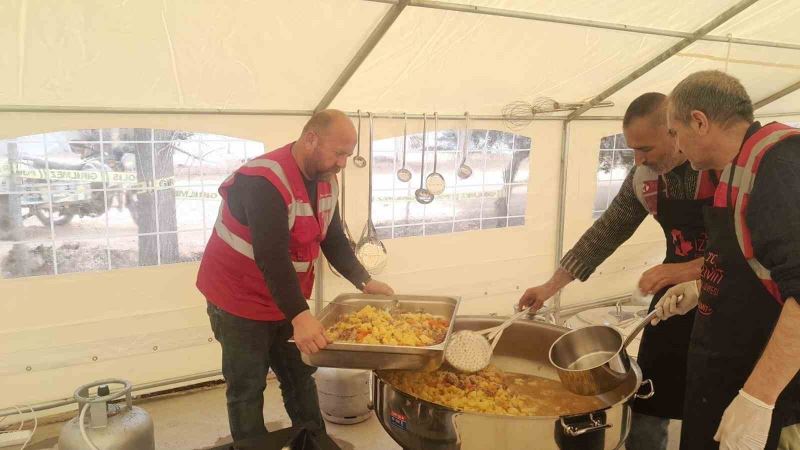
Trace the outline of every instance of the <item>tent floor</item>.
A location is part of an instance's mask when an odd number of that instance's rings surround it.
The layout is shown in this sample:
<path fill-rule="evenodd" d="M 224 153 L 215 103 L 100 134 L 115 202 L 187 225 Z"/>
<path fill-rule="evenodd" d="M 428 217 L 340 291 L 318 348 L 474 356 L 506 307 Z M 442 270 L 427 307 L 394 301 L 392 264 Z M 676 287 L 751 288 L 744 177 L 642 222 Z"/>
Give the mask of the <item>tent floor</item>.
<path fill-rule="evenodd" d="M 160 450 L 185 449 L 199 450 L 212 448 L 230 441 L 225 405 L 224 384 L 210 387 L 138 401 L 136 404 L 146 409 L 153 419 L 155 426 L 156 448 Z M 384 431 L 373 415 L 367 421 L 353 425 L 339 425 L 326 423 L 328 432 L 343 450 L 364 449 L 399 450 L 400 448 Z M 290 421 L 284 410 L 277 384 L 273 381 L 269 383 L 265 396 L 264 416 L 269 429 L 280 429 L 290 426 Z M 31 443 L 27 446 L 25 450 L 57 450 L 58 435 L 64 422 L 56 422 L 39 426 Z M 678 450 L 679 422 L 673 421 L 670 427 L 671 438 L 668 448 L 672 450 Z"/>

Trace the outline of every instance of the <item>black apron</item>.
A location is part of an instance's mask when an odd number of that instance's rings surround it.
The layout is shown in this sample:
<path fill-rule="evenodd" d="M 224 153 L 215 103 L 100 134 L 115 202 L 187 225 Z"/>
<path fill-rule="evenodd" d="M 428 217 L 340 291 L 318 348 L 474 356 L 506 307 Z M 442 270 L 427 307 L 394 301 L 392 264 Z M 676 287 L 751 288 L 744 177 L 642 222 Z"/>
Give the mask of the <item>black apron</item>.
<path fill-rule="evenodd" d="M 704 212 L 709 238 L 702 275 L 702 287 L 688 354 L 686 399 L 681 434 L 681 450 L 704 450 L 719 448 L 713 439 L 725 410 L 746 382 L 770 337 L 781 311 L 781 306 L 766 289 L 748 264 L 741 250 L 735 232 L 732 208 L 722 207 L 708 207 Z M 800 407 L 800 378 L 796 375 L 778 399 L 773 415 L 769 438 L 766 449 L 776 449 L 781 428 L 798 422 Z M 728 194 L 728 206 L 731 200 L 729 187 Z"/>
<path fill-rule="evenodd" d="M 682 418 L 685 389 L 687 355 L 694 318 L 693 314 L 673 317 L 654 326 L 648 326 L 644 328 L 637 359 L 643 373 L 643 379 L 652 379 L 655 395 L 649 399 L 636 399 L 633 405 L 633 410 L 638 413 L 665 418 L 678 419 Z M 703 208 L 712 203 L 712 198 L 701 200 L 678 200 L 669 198 L 664 194 L 663 181 L 659 177 L 659 192 L 657 202 L 657 220 L 661 226 L 665 235 L 667 246 L 664 263 L 684 263 L 701 257 L 705 249 L 707 238 L 703 217 Z M 652 311 L 659 300 L 671 286 L 666 286 L 655 294 L 648 310 Z"/>

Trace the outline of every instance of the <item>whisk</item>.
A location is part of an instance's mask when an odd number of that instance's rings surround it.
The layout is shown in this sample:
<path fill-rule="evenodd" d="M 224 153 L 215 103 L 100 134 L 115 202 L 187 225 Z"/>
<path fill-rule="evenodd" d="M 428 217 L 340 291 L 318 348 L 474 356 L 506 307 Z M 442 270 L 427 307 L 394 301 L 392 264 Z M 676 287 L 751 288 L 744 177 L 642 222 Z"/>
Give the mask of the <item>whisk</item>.
<path fill-rule="evenodd" d="M 573 111 L 584 106 L 587 102 L 579 102 L 567 103 L 559 102 L 549 97 L 542 96 L 535 99 L 531 102 L 523 101 L 515 101 L 508 104 L 503 107 L 502 112 L 503 119 L 507 126 L 514 131 L 520 130 L 530 124 L 537 114 L 565 111 Z M 613 106 L 613 102 L 600 102 L 593 107 L 608 107 Z"/>

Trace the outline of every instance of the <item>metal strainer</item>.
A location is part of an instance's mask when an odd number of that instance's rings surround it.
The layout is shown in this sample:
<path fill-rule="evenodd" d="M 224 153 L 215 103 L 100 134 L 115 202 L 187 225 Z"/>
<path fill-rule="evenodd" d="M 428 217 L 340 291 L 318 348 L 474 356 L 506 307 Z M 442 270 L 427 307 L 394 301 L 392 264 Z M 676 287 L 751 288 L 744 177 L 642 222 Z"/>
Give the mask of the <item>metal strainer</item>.
<path fill-rule="evenodd" d="M 368 219 L 361 236 L 356 246 L 356 256 L 367 271 L 373 275 L 380 273 L 385 267 L 388 261 L 388 256 L 387 251 L 383 243 L 379 239 L 372 220 L 372 170 L 373 164 L 369 164 L 368 184 L 369 186 L 368 193 L 369 197 L 368 208 Z M 373 120 L 372 113 L 368 113 L 369 127 L 369 144 L 370 158 L 372 158 L 373 152 Z"/>
<path fill-rule="evenodd" d="M 500 339 L 504 330 L 512 325 L 514 321 L 522 317 L 529 312 L 530 306 L 513 315 L 500 325 L 479 331 L 463 330 L 452 334 L 445 349 L 444 358 L 451 366 L 458 370 L 470 373 L 480 371 L 489 365 L 493 351 Z"/>

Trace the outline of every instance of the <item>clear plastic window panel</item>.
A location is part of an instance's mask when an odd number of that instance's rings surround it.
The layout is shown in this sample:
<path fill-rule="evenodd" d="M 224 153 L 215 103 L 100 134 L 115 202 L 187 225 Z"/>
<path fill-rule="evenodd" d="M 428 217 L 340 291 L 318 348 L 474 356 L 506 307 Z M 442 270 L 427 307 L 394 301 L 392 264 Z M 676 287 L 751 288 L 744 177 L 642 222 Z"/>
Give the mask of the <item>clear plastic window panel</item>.
<path fill-rule="evenodd" d="M 593 218 L 597 219 L 605 212 L 619 191 L 623 182 L 634 165 L 634 151 L 628 148 L 623 133 L 601 138 L 597 173 L 597 188 L 593 206 Z"/>
<path fill-rule="evenodd" d="M 141 128 L 110 128 L 61 131 L 0 140 L 0 269 L 3 278 L 82 272 L 174 263 L 199 260 L 216 218 L 221 200 L 217 191 L 222 181 L 244 162 L 265 152 L 264 143 L 224 136 L 176 130 Z"/>
<path fill-rule="evenodd" d="M 422 171 L 422 133 L 412 133 L 407 136 L 405 166 L 412 174 L 411 180 L 403 183 L 396 174 L 403 166 L 403 135 L 377 140 L 373 148 L 373 189 L 371 193 L 373 221 L 381 239 L 422 236 L 524 225 L 527 202 L 527 187 L 530 176 L 530 154 L 533 140 L 529 137 L 497 130 L 473 129 L 466 133 L 461 129 L 439 129 L 438 142 L 429 126 L 426 143 L 424 175 Z M 429 204 L 421 204 L 414 195 L 420 184 L 420 176 L 425 181 L 433 171 L 434 159 L 436 157 L 436 171 L 445 179 L 445 190 Z M 463 165 L 472 170 L 469 177 L 459 176 L 459 168 Z"/>

